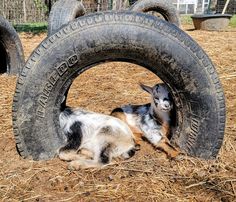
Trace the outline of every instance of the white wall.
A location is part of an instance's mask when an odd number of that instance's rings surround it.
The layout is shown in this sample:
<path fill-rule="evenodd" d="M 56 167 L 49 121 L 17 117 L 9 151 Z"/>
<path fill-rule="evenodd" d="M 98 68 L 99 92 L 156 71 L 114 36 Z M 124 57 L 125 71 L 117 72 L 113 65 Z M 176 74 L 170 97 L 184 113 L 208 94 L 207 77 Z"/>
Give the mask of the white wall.
<path fill-rule="evenodd" d="M 209 0 L 172 0 L 173 4 L 175 5 L 177 9 L 180 13 L 181 14 L 194 14 L 196 13 L 201 14 L 207 11 L 208 6 L 209 2 Z"/>

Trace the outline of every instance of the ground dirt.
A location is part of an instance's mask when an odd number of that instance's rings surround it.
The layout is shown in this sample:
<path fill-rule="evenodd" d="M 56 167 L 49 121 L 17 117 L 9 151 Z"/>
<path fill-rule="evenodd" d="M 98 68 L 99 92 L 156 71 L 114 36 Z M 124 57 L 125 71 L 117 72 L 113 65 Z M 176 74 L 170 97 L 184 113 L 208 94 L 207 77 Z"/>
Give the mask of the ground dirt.
<path fill-rule="evenodd" d="M 57 159 L 37 162 L 22 159 L 16 151 L 12 127 L 11 109 L 16 80 L 15 76 L 0 75 L 0 150 L 1 154 L 0 161 L 0 200 L 5 201 L 123 201 L 223 201 L 236 201 L 236 92 L 236 29 L 230 29 L 220 32 L 194 31 L 191 25 L 182 28 L 195 39 L 209 55 L 216 67 L 224 87 L 227 105 L 227 122 L 224 143 L 216 160 L 201 160 L 196 158 L 184 156 L 176 160 L 170 160 L 162 153 L 155 150 L 147 143 L 143 143 L 140 152 L 132 158 L 123 162 L 118 162 L 99 170 L 94 169 L 90 170 L 71 171 L 67 169 L 67 164 Z M 139 89 L 138 83 L 143 82 L 147 84 L 153 84 L 159 81 L 156 76 L 142 68 L 132 64 L 115 62 L 101 65 L 87 71 L 75 80 L 69 94 L 68 104 L 72 106 L 81 106 L 87 109 L 108 114 L 113 108 L 126 103 L 146 103 L 150 97 Z M 46 34 L 35 35 L 22 33 L 20 35 L 27 58 L 35 47 L 45 38 Z"/>

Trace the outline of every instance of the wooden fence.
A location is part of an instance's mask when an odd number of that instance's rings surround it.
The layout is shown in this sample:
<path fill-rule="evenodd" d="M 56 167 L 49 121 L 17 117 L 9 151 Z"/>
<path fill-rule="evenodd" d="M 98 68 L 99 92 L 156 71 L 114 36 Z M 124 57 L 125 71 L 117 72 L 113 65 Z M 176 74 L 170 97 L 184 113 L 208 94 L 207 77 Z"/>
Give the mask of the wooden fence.
<path fill-rule="evenodd" d="M 11 22 L 14 23 L 37 22 L 41 22 L 46 21 L 48 13 L 48 9 L 44 2 L 40 0 L 0 0 L 0 15 L 4 16 L 7 19 Z"/>
<path fill-rule="evenodd" d="M 11 22 L 15 24 L 27 23 L 38 22 L 46 22 L 48 17 L 50 7 L 58 0 L 0 0 L 0 15 L 4 16 L 7 19 Z M 185 14 L 202 13 L 206 11 L 208 7 L 209 0 L 172 0 L 173 4 L 174 4 L 181 14 Z M 117 9 L 119 2 L 124 1 L 129 1 L 129 5 L 133 3 L 137 0 L 81 0 L 84 5 L 88 14 L 90 12 L 95 12 L 98 10 L 109 10 L 113 8 Z M 221 12 L 224 6 L 225 0 L 217 0 L 217 6 L 216 4 L 216 0 L 211 0 L 211 2 L 214 2 L 214 10 L 217 12 Z M 236 13 L 236 0 L 231 0 L 228 8 L 226 13 Z M 50 4 L 47 3 L 50 2 Z"/>
<path fill-rule="evenodd" d="M 0 0 L 0 15 L 4 16 L 7 19 L 12 23 L 17 24 L 25 23 L 40 22 L 46 22 L 48 17 L 50 6 L 46 5 L 47 2 L 50 2 L 51 5 L 57 1 L 55 0 L 4 0 Z M 110 9 L 110 5 L 112 1 L 113 0 L 82 0 L 87 12 L 94 12 L 98 10 L 106 10 Z"/>

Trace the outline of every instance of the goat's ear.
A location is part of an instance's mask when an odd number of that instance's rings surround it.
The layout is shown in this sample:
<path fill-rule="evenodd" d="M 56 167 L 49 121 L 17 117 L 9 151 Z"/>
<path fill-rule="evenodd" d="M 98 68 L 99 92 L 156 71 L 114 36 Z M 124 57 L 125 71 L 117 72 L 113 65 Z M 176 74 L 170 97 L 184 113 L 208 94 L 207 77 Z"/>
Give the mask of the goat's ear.
<path fill-rule="evenodd" d="M 152 88 L 152 87 L 145 85 L 141 83 L 139 84 L 142 89 L 147 92 L 151 94 L 152 94 L 153 89 Z"/>

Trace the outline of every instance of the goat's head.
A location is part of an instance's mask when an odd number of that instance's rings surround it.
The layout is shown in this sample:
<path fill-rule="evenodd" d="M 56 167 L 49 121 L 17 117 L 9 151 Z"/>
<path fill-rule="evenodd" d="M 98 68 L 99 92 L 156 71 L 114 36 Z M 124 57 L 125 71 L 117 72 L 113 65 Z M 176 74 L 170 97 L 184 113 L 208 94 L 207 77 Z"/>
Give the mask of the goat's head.
<path fill-rule="evenodd" d="M 168 90 L 167 86 L 163 83 L 159 83 L 161 84 L 156 84 L 156 85 L 152 87 L 142 84 L 140 84 L 140 85 L 142 89 L 150 94 L 151 94 L 152 98 L 152 106 L 156 109 L 160 111 L 167 112 L 171 111 L 173 107 L 173 101 L 171 95 Z"/>

